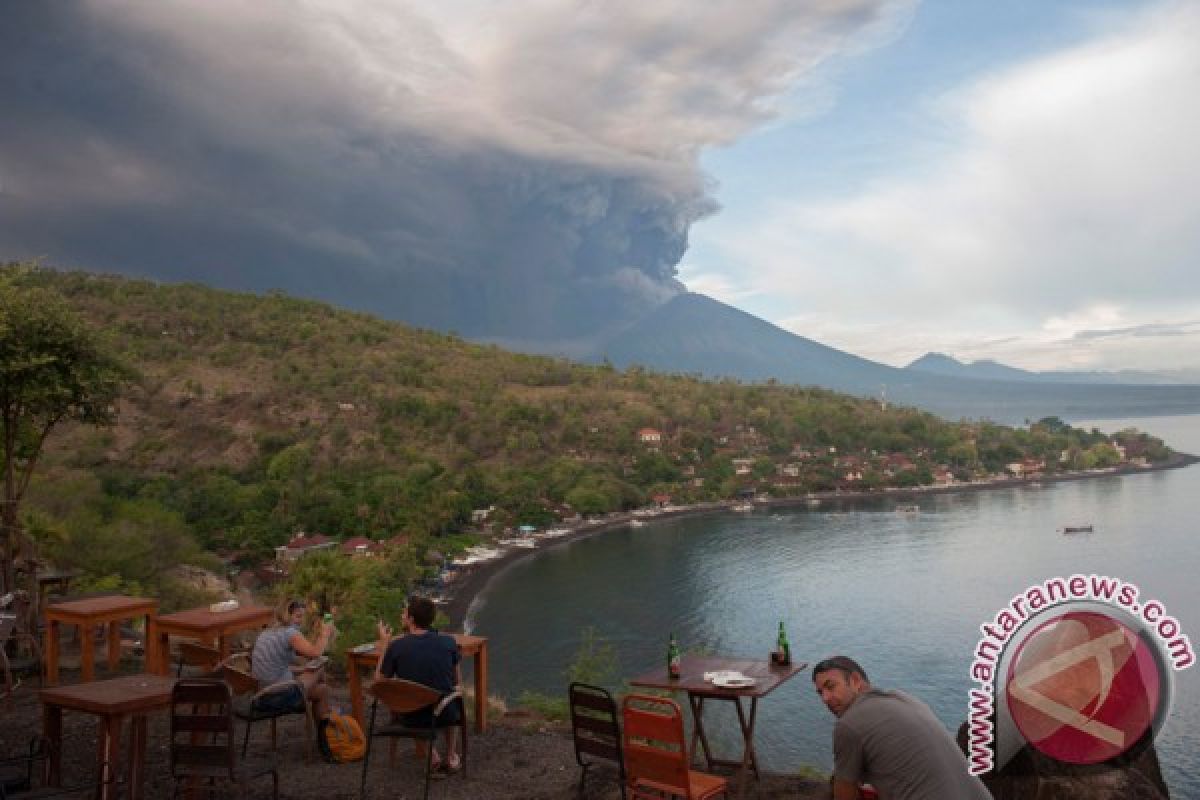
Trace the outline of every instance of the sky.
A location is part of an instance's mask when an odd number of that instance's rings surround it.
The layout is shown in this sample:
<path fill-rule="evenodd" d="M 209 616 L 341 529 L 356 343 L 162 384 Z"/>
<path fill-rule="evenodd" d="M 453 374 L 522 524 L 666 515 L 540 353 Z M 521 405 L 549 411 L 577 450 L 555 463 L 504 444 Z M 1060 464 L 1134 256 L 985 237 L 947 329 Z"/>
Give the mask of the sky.
<path fill-rule="evenodd" d="M 1200 100 L 1200 6 L 1197 2 L 910 0 L 591 0 L 297 1 L 286 5 L 218 0 L 82 0 L 76 3 L 8 3 L 0 40 L 0 258 L 40 258 L 47 263 L 259 291 L 274 288 L 513 346 L 580 354 L 684 290 L 702 292 L 820 342 L 898 366 L 932 349 L 966 360 L 988 357 L 1026 368 L 1200 370 Z"/>
<path fill-rule="evenodd" d="M 1194 369 L 1200 365 L 1200 53 L 1200 3 L 927 2 L 915 5 L 886 37 L 825 64 L 814 88 L 802 85 L 786 98 L 795 108 L 733 145 L 708 152 L 703 165 L 720 183 L 713 195 L 724 210 L 696 224 L 679 276 L 688 286 L 827 344 L 899 367 L 930 350 L 966 360 L 991 359 L 1030 369 Z"/>

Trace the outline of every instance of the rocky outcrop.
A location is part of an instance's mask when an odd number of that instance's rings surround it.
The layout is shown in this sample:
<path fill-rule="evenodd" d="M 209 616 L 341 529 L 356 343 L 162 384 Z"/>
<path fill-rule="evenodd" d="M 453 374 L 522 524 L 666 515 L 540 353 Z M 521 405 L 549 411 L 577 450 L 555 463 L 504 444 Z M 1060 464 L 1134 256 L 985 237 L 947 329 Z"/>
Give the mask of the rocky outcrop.
<path fill-rule="evenodd" d="M 190 565 L 179 565 L 170 571 L 171 577 L 188 586 L 204 591 L 219 600 L 231 599 L 233 594 L 228 580 L 206 569 Z"/>
<path fill-rule="evenodd" d="M 1148 738 L 1119 760 L 1096 765 L 1071 765 L 1048 757 L 1028 745 L 998 771 L 982 776 L 983 781 L 996 800 L 1169 800 L 1169 793 L 1162 776 L 1157 755 L 1152 742 Z M 966 725 L 960 728 L 958 736 L 960 747 L 966 744 Z"/>

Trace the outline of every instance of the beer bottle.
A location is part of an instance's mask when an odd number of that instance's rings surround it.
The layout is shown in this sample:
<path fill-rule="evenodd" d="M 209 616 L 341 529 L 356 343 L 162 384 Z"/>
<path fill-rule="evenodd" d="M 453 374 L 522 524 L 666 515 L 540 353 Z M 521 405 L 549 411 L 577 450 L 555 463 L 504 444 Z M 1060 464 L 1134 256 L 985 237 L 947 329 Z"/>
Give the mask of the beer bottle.
<path fill-rule="evenodd" d="M 667 669 L 669 678 L 674 679 L 679 679 L 681 675 L 681 658 L 678 644 L 673 632 L 670 636 L 667 654 Z"/>
<path fill-rule="evenodd" d="M 783 620 L 780 620 L 777 641 L 778 660 L 780 664 L 787 665 L 791 663 L 790 652 L 790 647 L 786 633 Z"/>

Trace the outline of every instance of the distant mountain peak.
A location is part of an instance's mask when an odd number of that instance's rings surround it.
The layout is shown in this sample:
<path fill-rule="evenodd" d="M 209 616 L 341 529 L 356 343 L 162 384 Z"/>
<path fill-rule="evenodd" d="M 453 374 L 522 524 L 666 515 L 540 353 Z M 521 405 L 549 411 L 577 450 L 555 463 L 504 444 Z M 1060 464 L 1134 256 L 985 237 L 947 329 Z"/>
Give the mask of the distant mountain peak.
<path fill-rule="evenodd" d="M 943 368 L 963 368 L 965 364 L 950 356 L 939 352 L 928 352 L 912 362 L 905 367 L 907 369 L 915 369 L 929 371 L 939 371 Z"/>

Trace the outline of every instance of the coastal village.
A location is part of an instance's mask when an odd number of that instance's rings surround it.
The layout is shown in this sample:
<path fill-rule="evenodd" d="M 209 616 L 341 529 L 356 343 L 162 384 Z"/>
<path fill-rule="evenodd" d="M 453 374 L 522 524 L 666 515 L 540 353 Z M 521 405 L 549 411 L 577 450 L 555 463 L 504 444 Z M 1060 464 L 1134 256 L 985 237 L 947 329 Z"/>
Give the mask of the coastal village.
<path fill-rule="evenodd" d="M 1167 454 L 1159 441 L 1133 431 L 1111 435 L 1092 433 L 1089 446 L 1059 450 L 1057 456 L 1016 458 L 995 471 L 936 462 L 927 447 L 909 453 L 868 450 L 840 454 L 837 447 L 796 444 L 782 456 L 772 454 L 762 435 L 751 425 L 736 425 L 729 434 L 718 436 L 715 457 L 736 485 L 736 495 L 726 500 L 694 501 L 694 491 L 703 488 L 706 480 L 692 464 L 680 466 L 680 484 L 657 486 L 644 507 L 585 515 L 565 503 L 543 502 L 543 509 L 554 521 L 542 526 L 502 517 L 495 506 L 473 510 L 464 543 L 456 552 L 427 551 L 421 587 L 432 592 L 436 601 L 445 605 L 464 576 L 478 566 L 522 554 L 543 545 L 620 526 L 641 527 L 654 518 L 723 511 L 750 512 L 759 509 L 802 506 L 814 510 L 841 502 L 879 496 L 890 500 L 896 512 L 913 513 L 921 510 L 915 499 L 928 494 L 1022 485 L 1037 488 L 1047 482 L 1150 469 Z M 274 560 L 238 574 L 233 581 L 239 588 L 264 588 L 287 578 L 290 566 L 307 554 L 336 552 L 347 558 L 381 558 L 411 546 L 411 538 L 403 534 L 376 538 L 357 536 L 340 541 L 322 533 L 298 531 L 287 543 L 276 547 Z M 683 437 L 645 426 L 634 434 L 643 452 L 629 455 L 622 466 L 627 475 L 634 474 L 640 457 L 659 457 Z M 677 447 L 673 456 L 678 462 L 699 456 L 698 449 L 681 457 Z M 1037 423 L 1044 428 L 1064 428 L 1060 421 L 1052 419 Z M 692 502 L 679 502 L 680 495 L 693 498 Z"/>

